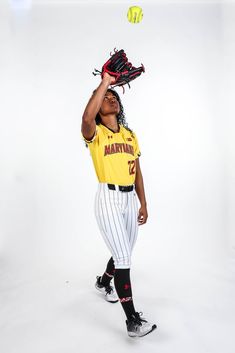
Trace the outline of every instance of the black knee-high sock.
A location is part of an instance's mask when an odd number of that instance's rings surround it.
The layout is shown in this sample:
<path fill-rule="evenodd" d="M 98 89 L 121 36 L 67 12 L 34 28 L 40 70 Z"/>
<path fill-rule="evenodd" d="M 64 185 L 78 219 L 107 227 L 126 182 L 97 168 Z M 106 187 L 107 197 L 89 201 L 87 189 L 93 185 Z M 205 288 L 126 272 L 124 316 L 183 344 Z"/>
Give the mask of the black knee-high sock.
<path fill-rule="evenodd" d="M 132 297 L 132 291 L 130 277 L 130 269 L 116 269 L 115 271 L 114 280 L 114 284 L 121 304 L 128 320 L 130 319 L 133 314 L 135 314 L 135 310 Z"/>
<path fill-rule="evenodd" d="M 110 282 L 114 276 L 115 270 L 114 261 L 112 257 L 111 257 L 108 262 L 107 265 L 106 270 L 103 275 L 101 279 L 101 284 L 105 285 L 103 286 L 107 286 L 111 283 Z"/>

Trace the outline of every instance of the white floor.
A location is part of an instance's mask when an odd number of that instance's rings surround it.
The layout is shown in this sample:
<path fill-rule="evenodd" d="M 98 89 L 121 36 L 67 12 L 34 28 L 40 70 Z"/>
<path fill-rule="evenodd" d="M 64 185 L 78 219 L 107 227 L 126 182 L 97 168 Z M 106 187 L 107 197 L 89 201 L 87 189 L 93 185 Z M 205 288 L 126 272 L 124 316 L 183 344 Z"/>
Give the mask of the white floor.
<path fill-rule="evenodd" d="M 129 338 L 126 333 L 125 318 L 120 303 L 113 304 L 105 302 L 100 293 L 95 290 L 94 285 L 96 273 L 79 280 L 74 272 L 66 276 L 51 270 L 46 273 L 31 269 L 26 270 L 22 273 L 7 269 L 5 265 L 1 266 L 0 307 L 0 352 L 5 353 L 25 353 L 112 352 L 156 352 L 219 353 L 223 352 L 230 353 L 235 351 L 234 335 L 235 331 L 235 268 L 233 259 L 216 266 L 202 264 L 196 267 L 191 266 L 166 268 L 143 273 L 137 266 L 132 272 L 132 281 L 136 310 L 144 312 L 146 318 L 158 324 L 158 329 L 146 337 L 139 339 Z"/>

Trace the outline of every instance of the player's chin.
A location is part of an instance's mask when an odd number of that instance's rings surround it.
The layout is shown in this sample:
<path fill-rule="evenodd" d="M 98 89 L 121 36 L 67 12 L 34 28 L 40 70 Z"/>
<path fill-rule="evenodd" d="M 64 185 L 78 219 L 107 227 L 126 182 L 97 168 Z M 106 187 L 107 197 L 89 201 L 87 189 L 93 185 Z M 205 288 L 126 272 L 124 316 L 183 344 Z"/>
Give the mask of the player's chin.
<path fill-rule="evenodd" d="M 110 111 L 113 113 L 118 115 L 120 111 L 119 107 L 114 106 L 112 107 L 111 107 Z"/>
<path fill-rule="evenodd" d="M 110 105 L 110 109 L 112 112 L 116 112 L 119 113 L 120 112 L 120 108 L 118 104 L 116 103 Z"/>

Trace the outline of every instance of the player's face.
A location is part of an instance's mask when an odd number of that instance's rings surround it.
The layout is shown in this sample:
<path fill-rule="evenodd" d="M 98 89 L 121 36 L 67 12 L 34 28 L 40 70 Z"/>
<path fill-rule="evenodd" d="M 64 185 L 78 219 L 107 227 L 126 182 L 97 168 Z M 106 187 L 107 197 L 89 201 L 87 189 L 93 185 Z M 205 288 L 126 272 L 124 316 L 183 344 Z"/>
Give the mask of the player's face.
<path fill-rule="evenodd" d="M 108 91 L 105 95 L 105 96 L 100 109 L 100 113 L 104 115 L 110 114 L 114 114 L 116 115 L 119 113 L 120 109 L 119 103 L 116 97 L 113 93 Z"/>

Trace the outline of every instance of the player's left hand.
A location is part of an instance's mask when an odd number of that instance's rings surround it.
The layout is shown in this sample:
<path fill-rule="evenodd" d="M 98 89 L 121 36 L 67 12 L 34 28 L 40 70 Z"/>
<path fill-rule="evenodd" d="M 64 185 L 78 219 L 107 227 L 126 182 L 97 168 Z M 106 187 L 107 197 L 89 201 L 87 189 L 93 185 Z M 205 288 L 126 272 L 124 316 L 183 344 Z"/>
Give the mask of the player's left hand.
<path fill-rule="evenodd" d="M 138 225 L 142 225 L 146 223 L 148 216 L 148 214 L 146 206 L 141 206 L 140 210 L 139 208 L 138 221 Z"/>

